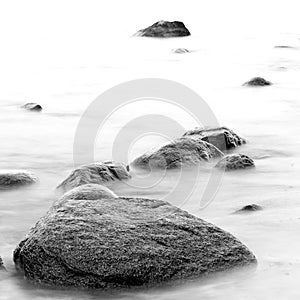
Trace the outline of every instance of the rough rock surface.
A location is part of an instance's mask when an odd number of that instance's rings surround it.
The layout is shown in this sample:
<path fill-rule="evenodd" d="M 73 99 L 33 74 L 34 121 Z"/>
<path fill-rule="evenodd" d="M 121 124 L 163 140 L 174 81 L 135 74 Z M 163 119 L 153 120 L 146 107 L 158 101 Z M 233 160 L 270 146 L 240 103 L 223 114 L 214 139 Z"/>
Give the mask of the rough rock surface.
<path fill-rule="evenodd" d="M 263 78 L 259 77 L 255 77 L 248 81 L 249 82 L 244 83 L 245 86 L 268 86 L 272 84 L 271 82 L 266 80 Z"/>
<path fill-rule="evenodd" d="M 222 151 L 228 150 L 239 146 L 246 143 L 246 140 L 238 135 L 234 132 L 226 127 L 220 127 L 216 128 L 205 129 L 201 128 L 197 128 L 193 130 L 188 131 L 183 135 L 186 137 L 199 137 L 204 141 L 208 142 L 212 144 Z"/>
<path fill-rule="evenodd" d="M 159 21 L 144 29 L 140 30 L 136 33 L 137 36 L 152 37 L 159 37 L 163 38 L 172 37 L 176 37 L 189 36 L 190 34 L 189 30 L 185 27 L 184 23 L 179 21 L 175 21 L 171 22 L 167 21 Z"/>
<path fill-rule="evenodd" d="M 67 191 L 71 189 L 82 185 L 91 183 L 94 184 L 99 184 L 104 185 L 113 181 L 126 179 L 131 178 L 126 166 L 122 164 L 109 161 L 105 162 L 93 163 L 92 164 L 84 165 L 72 171 L 70 175 L 61 183 L 59 185 L 57 188 L 62 190 Z"/>
<path fill-rule="evenodd" d="M 26 185 L 31 184 L 37 182 L 38 179 L 31 173 L 26 171 L 10 170 L 4 170 L 0 171 L 0 187 L 6 187 L 15 186 Z"/>
<path fill-rule="evenodd" d="M 42 106 L 36 103 L 27 103 L 23 105 L 22 108 L 23 108 L 30 111 L 37 111 L 37 112 L 42 110 Z"/>
<path fill-rule="evenodd" d="M 258 211 L 263 209 L 262 207 L 256 204 L 249 204 L 251 205 L 247 205 L 240 209 L 235 212 L 237 214 L 242 213 L 253 212 Z"/>
<path fill-rule="evenodd" d="M 180 168 L 180 167 L 196 165 L 204 161 L 208 161 L 211 159 L 222 157 L 223 153 L 213 145 L 204 141 L 199 138 L 192 139 L 188 137 L 182 137 L 158 149 L 151 152 L 145 154 L 135 159 L 132 163 L 133 166 L 143 168 L 150 168 L 169 169 Z"/>
<path fill-rule="evenodd" d="M 111 288 L 123 288 L 143 286 L 153 286 L 170 281 L 179 281 L 254 263 L 256 259 L 246 246 L 230 234 L 215 226 L 191 215 L 163 201 L 150 199 L 120 197 L 118 198 L 95 200 L 72 200 L 62 201 L 59 205 L 52 207 L 46 215 L 32 228 L 27 236 L 18 246 L 14 252 L 14 261 L 17 269 L 24 274 L 25 278 L 34 282 L 48 285 L 106 289 Z"/>
<path fill-rule="evenodd" d="M 190 51 L 184 48 L 176 48 L 178 49 L 173 49 L 172 51 L 173 53 L 180 54 L 189 53 Z"/>
<path fill-rule="evenodd" d="M 236 170 L 240 169 L 251 168 L 255 167 L 254 161 L 249 157 L 243 154 L 234 154 L 226 156 L 219 161 L 216 166 L 218 168 L 223 169 L 226 171 Z"/>

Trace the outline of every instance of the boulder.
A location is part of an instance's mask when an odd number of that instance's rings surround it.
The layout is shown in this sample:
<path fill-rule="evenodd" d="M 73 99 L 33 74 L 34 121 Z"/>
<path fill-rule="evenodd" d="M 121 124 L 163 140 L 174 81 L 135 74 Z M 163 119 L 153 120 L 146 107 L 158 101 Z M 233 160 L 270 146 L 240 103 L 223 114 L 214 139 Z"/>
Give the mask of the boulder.
<path fill-rule="evenodd" d="M 215 158 L 219 158 L 223 156 L 223 153 L 213 145 L 202 140 L 198 138 L 192 139 L 188 137 L 182 137 L 156 150 L 147 153 L 135 159 L 132 163 L 133 166 L 147 169 L 151 168 L 166 169 L 172 169 L 195 165 L 205 161 L 208 161 Z"/>
<path fill-rule="evenodd" d="M 176 48 L 178 49 L 173 49 L 172 51 L 173 53 L 180 54 L 189 53 L 190 51 L 184 48 Z"/>
<path fill-rule="evenodd" d="M 256 258 L 245 245 L 229 233 L 166 202 L 152 199 L 132 198 L 119 197 L 88 200 L 68 200 L 59 202 L 49 210 L 47 214 L 41 218 L 15 250 L 13 259 L 16 267 L 28 280 L 50 286 L 108 289 L 142 287 L 149 287 L 158 285 L 168 282 L 180 281 L 234 268 L 249 265 L 256 263 Z"/>
<path fill-rule="evenodd" d="M 178 37 L 189 36 L 190 34 L 189 30 L 185 27 L 184 23 L 179 21 L 175 21 L 171 22 L 167 21 L 159 21 L 144 29 L 140 30 L 136 33 L 136 36 L 151 37 L 167 38 L 170 37 Z"/>
<path fill-rule="evenodd" d="M 254 161 L 249 157 L 243 154 L 231 154 L 233 155 L 228 155 L 223 158 L 217 163 L 216 168 L 224 169 L 225 171 L 229 171 L 241 169 L 251 168 L 255 167 Z"/>
<path fill-rule="evenodd" d="M 235 212 L 236 214 L 243 213 L 253 212 L 258 211 L 263 209 L 262 207 L 256 204 L 249 204 L 251 205 L 247 205 L 240 209 Z"/>
<path fill-rule="evenodd" d="M 19 170 L 3 170 L 1 171 L 0 172 L 0 188 L 3 187 L 19 186 L 24 185 L 32 184 L 38 181 L 37 177 L 35 177 L 32 173 L 25 171 Z"/>
<path fill-rule="evenodd" d="M 109 161 L 100 162 L 84 165 L 78 168 L 74 169 L 71 173 L 57 188 L 62 190 L 67 191 L 71 189 L 82 185 L 91 183 L 94 184 L 99 184 L 104 185 L 108 184 L 112 182 L 126 179 L 130 178 L 129 171 L 126 166 L 122 164 Z"/>
<path fill-rule="evenodd" d="M 22 108 L 30 111 L 35 111 L 37 112 L 42 111 L 42 106 L 36 103 L 27 103 L 23 105 Z"/>
<path fill-rule="evenodd" d="M 265 78 L 258 77 L 254 77 L 256 78 L 253 78 L 247 82 L 242 85 L 247 86 L 268 86 L 272 84 L 271 82 L 264 79 Z"/>
<path fill-rule="evenodd" d="M 234 132 L 226 127 L 219 127 L 215 128 L 206 129 L 200 128 L 196 128 L 193 130 L 188 131 L 183 135 L 186 137 L 194 137 L 199 138 L 199 137 L 204 141 L 209 142 L 222 151 L 224 151 L 241 146 L 241 145 L 246 143 L 246 140 L 238 135 Z"/>

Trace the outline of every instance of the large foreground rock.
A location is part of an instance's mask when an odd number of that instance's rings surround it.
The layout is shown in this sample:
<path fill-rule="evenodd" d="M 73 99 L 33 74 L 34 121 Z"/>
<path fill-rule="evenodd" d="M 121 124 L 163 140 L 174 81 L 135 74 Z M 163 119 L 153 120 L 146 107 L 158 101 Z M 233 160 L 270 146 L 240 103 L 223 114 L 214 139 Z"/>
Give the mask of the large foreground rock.
<path fill-rule="evenodd" d="M 25 185 L 32 184 L 38 181 L 37 177 L 31 173 L 27 171 L 11 170 L 1 170 L 0 173 L 0 188 L 7 187 L 11 187 Z"/>
<path fill-rule="evenodd" d="M 22 108 L 30 111 L 34 111 L 38 112 L 42 111 L 42 106 L 36 103 L 28 103 L 24 104 L 23 106 L 21 106 Z"/>
<path fill-rule="evenodd" d="M 224 169 L 225 171 L 229 171 L 241 169 L 254 168 L 255 166 L 254 162 L 249 156 L 242 154 L 231 154 L 233 155 L 229 155 L 221 159 L 216 166 L 216 168 Z"/>
<path fill-rule="evenodd" d="M 184 23 L 179 21 L 175 21 L 171 22 L 167 21 L 159 21 L 144 29 L 140 30 L 136 33 L 136 36 L 153 37 L 167 38 L 168 37 L 176 37 L 189 36 L 190 34 L 189 30 L 185 27 Z"/>
<path fill-rule="evenodd" d="M 222 151 L 228 150 L 242 145 L 246 143 L 246 140 L 228 128 L 226 127 L 220 127 L 216 128 L 205 129 L 201 128 L 196 128 L 193 130 L 188 131 L 183 135 L 186 137 L 193 137 L 200 138 L 204 141 L 208 142 L 212 144 Z"/>
<path fill-rule="evenodd" d="M 213 145 L 204 141 L 199 138 L 192 139 L 188 137 L 183 137 L 172 142 L 158 149 L 145 154 L 135 159 L 132 163 L 133 166 L 143 168 L 173 169 L 188 166 L 196 165 L 204 161 L 208 161 L 211 159 L 222 157 L 223 153 Z"/>
<path fill-rule="evenodd" d="M 272 84 L 270 81 L 268 81 L 261 77 L 255 77 L 248 81 L 249 82 L 244 83 L 244 86 L 268 86 Z"/>
<path fill-rule="evenodd" d="M 94 184 L 107 184 L 113 181 L 123 180 L 130 178 L 129 172 L 126 166 L 122 164 L 109 161 L 101 162 L 84 165 L 72 171 L 70 175 L 61 183 L 59 185 L 57 188 L 62 190 L 67 191 L 71 189 L 82 185 L 91 183 Z"/>
<path fill-rule="evenodd" d="M 144 286 L 152 286 L 170 281 L 187 279 L 254 263 L 256 259 L 246 246 L 230 234 L 215 226 L 191 215 L 163 201 L 137 198 L 111 198 L 87 200 L 69 200 L 65 196 L 63 201 L 57 203 L 30 231 L 28 235 L 19 245 L 14 252 L 14 261 L 17 269 L 23 273 L 26 278 L 34 282 L 48 285 L 106 289 L 111 288 L 122 288 Z"/>

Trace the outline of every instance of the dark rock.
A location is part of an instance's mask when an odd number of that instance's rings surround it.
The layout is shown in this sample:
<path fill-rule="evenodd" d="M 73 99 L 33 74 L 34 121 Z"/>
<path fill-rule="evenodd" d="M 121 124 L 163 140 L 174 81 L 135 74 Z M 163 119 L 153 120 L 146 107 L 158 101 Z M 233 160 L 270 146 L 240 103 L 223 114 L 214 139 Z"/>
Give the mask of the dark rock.
<path fill-rule="evenodd" d="M 271 82 L 264 79 L 265 78 L 258 77 L 254 77 L 256 78 L 253 78 L 249 81 L 245 83 L 244 82 L 244 86 L 268 86 L 272 84 Z"/>
<path fill-rule="evenodd" d="M 295 48 L 291 46 L 281 45 L 277 45 L 279 46 L 274 46 L 274 48 L 285 49 L 293 49 Z"/>
<path fill-rule="evenodd" d="M 38 181 L 38 180 L 32 173 L 25 171 L 12 170 L 8 170 L 6 171 L 0 171 L 0 187 L 5 187 L 16 186 L 32 184 Z"/>
<path fill-rule="evenodd" d="M 224 171 L 229 171 L 241 169 L 251 168 L 255 167 L 254 161 L 249 157 L 243 154 L 234 154 L 226 156 L 219 161 L 216 166 L 218 168 L 226 170 Z"/>
<path fill-rule="evenodd" d="M 178 49 L 173 49 L 172 51 L 173 53 L 180 54 L 189 53 L 190 51 L 184 48 L 176 48 Z"/>
<path fill-rule="evenodd" d="M 6 270 L 5 269 L 2 258 L 0 256 L 0 271 Z"/>
<path fill-rule="evenodd" d="M 212 144 L 216 147 L 222 151 L 228 150 L 239 146 L 246 143 L 246 140 L 235 133 L 231 130 L 226 127 L 221 127 L 217 128 L 213 128 L 209 129 L 197 128 L 193 130 L 188 131 L 183 135 L 186 137 L 200 137 L 202 140 Z"/>
<path fill-rule="evenodd" d="M 256 204 L 249 204 L 251 205 L 247 205 L 240 209 L 235 212 L 236 214 L 241 213 L 253 212 L 258 211 L 263 209 L 262 207 Z"/>
<path fill-rule="evenodd" d="M 171 22 L 167 21 L 159 21 L 144 29 L 140 30 L 136 33 L 137 36 L 152 37 L 159 37 L 163 38 L 172 37 L 176 37 L 189 36 L 190 34 L 189 30 L 186 28 L 183 22 L 175 21 Z"/>
<path fill-rule="evenodd" d="M 105 185 L 113 181 L 126 179 L 131 178 L 126 166 L 122 164 L 109 161 L 105 162 L 93 163 L 86 165 L 84 165 L 72 171 L 71 174 L 56 188 L 66 191 L 79 186 L 90 183 L 95 184 L 100 184 Z"/>
<path fill-rule="evenodd" d="M 163 201 L 150 199 L 120 197 L 120 198 L 84 200 L 65 200 L 50 209 L 48 213 L 37 222 L 26 237 L 18 246 L 14 252 L 14 261 L 17 269 L 30 281 L 47 285 L 107 289 L 111 288 L 148 287 L 172 281 L 179 281 L 233 268 L 256 263 L 256 259 L 249 249 L 233 236 L 212 224 L 195 217 Z"/>
<path fill-rule="evenodd" d="M 41 105 L 40 105 L 36 103 L 27 103 L 21 107 L 23 108 L 30 111 L 34 111 L 38 112 L 42 110 L 42 109 Z"/>
<path fill-rule="evenodd" d="M 204 161 L 208 161 L 211 159 L 222 157 L 223 153 L 213 145 L 204 141 L 199 138 L 192 139 L 188 137 L 183 137 L 161 147 L 157 150 L 144 154 L 133 161 L 132 165 L 136 167 L 147 168 L 169 169 L 180 168 L 180 167 L 196 165 Z"/>

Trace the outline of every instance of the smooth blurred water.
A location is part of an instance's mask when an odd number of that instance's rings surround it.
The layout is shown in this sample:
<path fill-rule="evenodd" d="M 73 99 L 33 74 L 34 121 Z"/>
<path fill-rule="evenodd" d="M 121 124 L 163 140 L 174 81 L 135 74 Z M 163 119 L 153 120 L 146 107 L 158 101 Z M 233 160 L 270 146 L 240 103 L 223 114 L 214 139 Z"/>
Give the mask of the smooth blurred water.
<path fill-rule="evenodd" d="M 216 9 L 213 4 L 195 3 L 182 7 L 182 3 L 166 1 L 144 9 L 138 1 L 113 1 L 104 7 L 95 1 L 79 2 L 52 2 L 47 4 L 36 1 L 23 2 L 13 1 L 2 6 L 0 14 L 1 35 L 0 102 L 0 169 L 25 169 L 33 172 L 41 179 L 38 184 L 24 188 L 0 191 L 0 253 L 9 272 L 0 276 L 0 299 L 159 299 L 298 299 L 300 295 L 299 285 L 300 267 L 300 204 L 299 200 L 300 148 L 300 85 L 300 35 L 295 24 L 296 10 L 287 4 L 283 7 L 273 3 L 273 14 L 268 15 L 269 7 L 257 1 L 252 2 L 247 11 L 233 0 L 226 6 L 219 1 Z M 73 166 L 73 138 L 81 115 L 89 104 L 106 89 L 128 80 L 147 77 L 165 78 L 180 82 L 195 90 L 205 99 L 218 117 L 220 124 L 225 125 L 248 139 L 248 144 L 236 150 L 254 158 L 257 169 L 244 172 L 234 172 L 226 174 L 214 200 L 205 210 L 199 210 L 199 201 L 208 178 L 208 171 L 204 169 L 200 187 L 186 203 L 182 203 L 181 195 L 175 197 L 173 203 L 194 214 L 227 230 L 237 237 L 254 252 L 258 260 L 258 269 L 232 272 L 174 287 L 107 295 L 96 291 L 86 292 L 46 289 L 29 284 L 15 273 L 12 258 L 13 250 L 29 229 L 47 210 L 56 197 L 55 186 L 66 177 Z M 152 103 L 143 103 L 134 107 L 118 111 L 107 122 L 97 141 L 95 150 L 97 160 L 111 159 L 111 148 L 115 134 L 134 116 L 157 112 L 175 119 L 187 129 L 194 127 L 193 121 L 183 112 L 171 107 L 156 106 Z M 160 19 L 183 20 L 192 33 L 191 37 L 176 39 L 159 40 L 131 37 L 132 33 Z M 177 174 L 171 172 L 157 188 L 139 190 L 125 185 L 113 187 L 118 194 L 162 198 L 171 190 Z M 153 136 L 137 142 L 129 155 L 133 157 L 165 142 L 161 137 Z M 273 82 L 273 86 L 262 88 L 246 88 L 241 85 L 253 76 L 261 76 Z M 236 215 L 231 213 L 251 202 L 263 206 L 264 210 L 246 215 Z M 30 113 L 20 109 L 21 104 L 36 101 L 44 107 L 43 113 Z M 187 54 L 174 54 L 171 50 L 180 47 L 192 50 Z M 294 49 L 275 49 L 274 45 L 291 45 Z M 191 179 L 187 171 L 183 177 L 187 182 Z M 151 130 L 151 124 L 145 124 L 145 131 Z"/>

